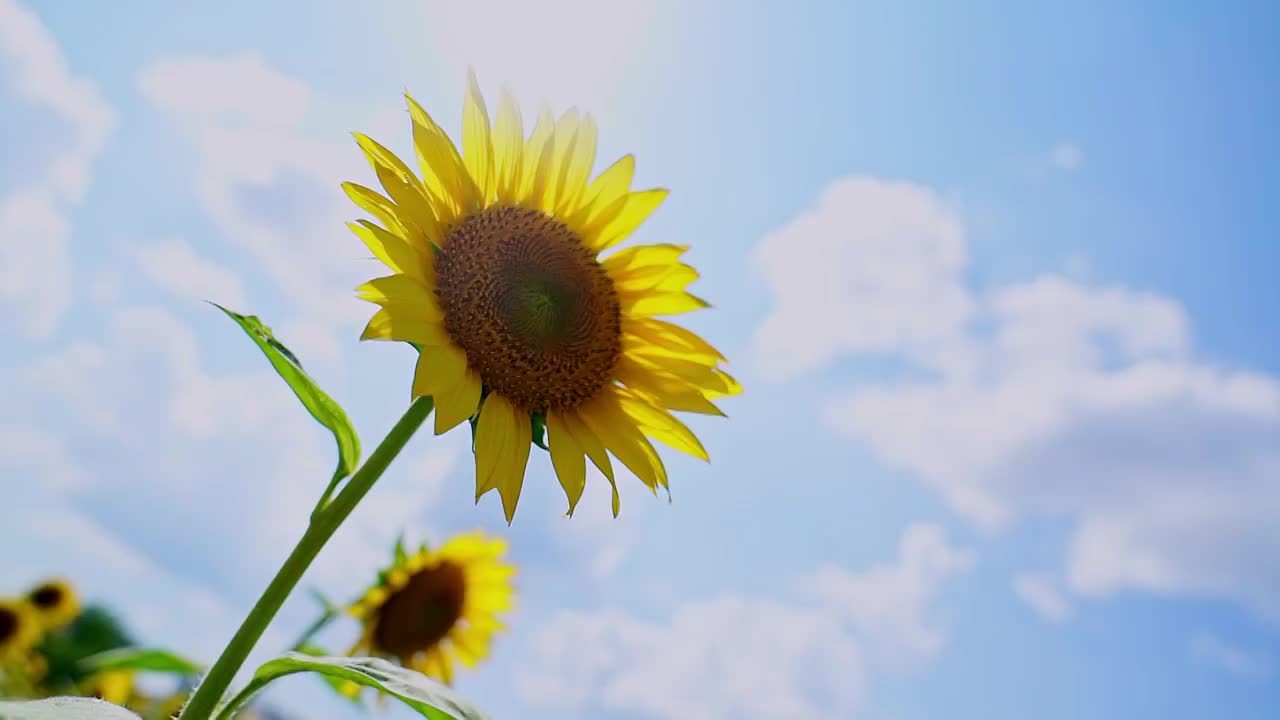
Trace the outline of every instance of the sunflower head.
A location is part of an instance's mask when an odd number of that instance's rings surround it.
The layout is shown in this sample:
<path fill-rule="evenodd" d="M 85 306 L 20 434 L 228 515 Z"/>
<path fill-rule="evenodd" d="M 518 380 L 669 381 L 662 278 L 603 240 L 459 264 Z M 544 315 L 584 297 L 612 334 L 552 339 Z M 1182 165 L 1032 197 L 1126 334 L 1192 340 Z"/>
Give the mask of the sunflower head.
<path fill-rule="evenodd" d="M 38 642 L 42 632 L 41 626 L 36 614 L 25 601 L 0 598 L 0 660 L 11 660 L 24 656 Z"/>
<path fill-rule="evenodd" d="M 37 614 L 43 626 L 48 630 L 57 629 L 65 626 L 74 620 L 80 612 L 80 603 L 77 593 L 70 583 L 62 579 L 51 579 L 41 583 L 29 591 L 26 597 L 27 602 Z"/>
<path fill-rule="evenodd" d="M 107 670 L 93 674 L 86 679 L 82 686 L 82 694 L 87 697 L 95 697 L 114 704 L 123 706 L 128 704 L 135 698 L 134 685 L 134 673 L 129 670 Z"/>
<path fill-rule="evenodd" d="M 424 548 L 410 555 L 398 550 L 395 563 L 379 574 L 379 581 L 348 609 L 363 624 L 362 636 L 350 653 L 394 658 L 403 665 L 450 684 L 457 661 L 470 668 L 486 657 L 493 634 L 503 629 L 499 616 L 512 608 L 514 594 L 511 579 L 516 569 L 503 561 L 507 546 L 503 540 L 475 532 L 452 538 L 435 551 Z"/>
<path fill-rule="evenodd" d="M 408 98 L 421 177 L 372 138 L 356 135 L 386 194 L 348 182 L 344 187 L 350 197 L 379 222 L 362 220 L 350 227 L 394 273 L 360 286 L 360 296 L 380 306 L 361 337 L 412 343 L 419 351 L 412 395 L 433 397 L 437 435 L 471 419 L 477 470 L 477 498 L 496 488 L 510 523 L 518 500 L 532 443 L 547 447 L 572 512 L 583 491 L 588 457 L 613 486 L 613 514 L 620 507 L 611 454 L 654 491 L 668 485 L 666 470 L 650 439 L 705 460 L 706 450 L 672 411 L 722 415 L 711 399 L 740 392 L 740 386 L 720 368 L 725 357 L 696 334 L 659 318 L 708 306 L 686 289 L 699 273 L 680 259 L 688 247 L 668 244 L 636 246 L 610 253 L 666 198 L 666 189 L 631 190 L 635 159 L 626 155 L 592 179 L 597 141 L 594 120 L 571 109 L 556 119 L 545 109 L 527 138 L 515 102 L 505 92 L 493 123 L 472 75 L 464 108 L 462 153 L 421 106 Z"/>

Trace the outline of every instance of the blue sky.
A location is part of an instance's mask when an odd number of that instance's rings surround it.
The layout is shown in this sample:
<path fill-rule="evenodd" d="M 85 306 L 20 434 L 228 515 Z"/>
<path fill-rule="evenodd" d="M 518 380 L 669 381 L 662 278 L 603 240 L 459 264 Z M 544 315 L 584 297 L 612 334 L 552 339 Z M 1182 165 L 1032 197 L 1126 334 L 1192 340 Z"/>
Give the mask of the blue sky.
<path fill-rule="evenodd" d="M 520 571 L 521 605 L 491 662 L 458 685 L 497 718 L 682 718 L 1267 718 L 1280 699 L 1280 331 L 1276 326 L 1280 165 L 1279 125 L 1280 18 L 1270 5 L 973 3 L 643 4 L 384 3 L 358 10 L 335 3 L 222 3 L 216 11 L 145 2 L 109 13 L 60 3 L 0 1 L 0 369 L 0 468 L 8 501 L 0 510 L 0 592 L 58 572 L 124 610 L 145 640 L 211 659 L 296 538 L 331 466 L 332 448 L 239 332 L 199 300 L 211 298 L 262 316 L 351 414 L 370 448 L 400 412 L 410 384 L 411 351 L 354 340 L 369 311 L 350 292 L 378 269 L 341 223 L 359 216 L 337 190 L 341 180 L 372 181 L 348 132 L 362 129 L 401 153 L 410 150 L 404 87 L 456 131 L 468 64 L 490 97 L 505 83 L 532 114 L 539 100 L 590 110 L 601 125 L 601 160 L 636 152 L 639 184 L 671 187 L 672 195 L 636 239 L 689 243 L 712 309 L 687 320 L 726 352 L 748 392 L 725 403 L 730 420 L 691 421 L 714 457 L 710 466 L 671 456 L 672 504 L 628 480 L 616 522 L 597 478 L 571 521 L 545 457 L 535 454 L 516 521 L 507 529 L 495 496 L 475 505 L 466 436 L 418 437 L 316 564 L 306 583 L 349 598 L 368 580 L 399 530 L 429 540 L 478 526 L 509 536 Z M 295 677 L 272 692 L 279 705 L 340 717 L 318 682 Z M 302 596 L 288 604 L 255 658 L 264 660 L 308 623 L 315 608 Z M 324 636 L 337 649 L 354 639 L 346 624 Z"/>

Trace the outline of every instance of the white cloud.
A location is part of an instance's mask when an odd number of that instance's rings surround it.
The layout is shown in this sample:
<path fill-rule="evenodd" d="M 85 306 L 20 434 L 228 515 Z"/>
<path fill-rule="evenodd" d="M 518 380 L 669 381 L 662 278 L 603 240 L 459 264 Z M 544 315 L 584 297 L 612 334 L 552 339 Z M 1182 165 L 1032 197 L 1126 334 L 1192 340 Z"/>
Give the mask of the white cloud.
<path fill-rule="evenodd" d="M 105 142 L 116 119 L 92 82 L 72 75 L 58 45 L 35 14 L 14 0 L 0 0 L 0 81 L 0 97 L 7 117 L 20 117 L 19 108 L 27 107 L 50 113 L 70 127 L 66 135 L 59 137 L 56 151 L 41 159 L 39 167 L 24 169 L 25 183 L 0 197 L 0 303 L 15 309 L 2 314 L 14 316 L 27 334 L 36 339 L 51 337 L 70 303 L 72 288 L 68 239 L 70 231 L 69 211 L 79 202 L 87 186 L 91 164 Z M 5 98 L 12 92 L 18 103 Z"/>
<path fill-rule="evenodd" d="M 6 468 L 6 474 L 11 475 L 16 471 L 38 479 L 45 490 L 60 493 L 74 492 L 85 487 L 89 482 L 88 473 L 72 459 L 61 439 L 52 434 L 25 426 L 11 425 L 0 423 L 0 467 Z M 9 502 L 18 503 L 11 496 Z"/>
<path fill-rule="evenodd" d="M 658 48 L 669 51 L 674 40 L 669 24 L 662 22 L 671 5 L 666 2 L 632 3 L 601 3 L 588 0 L 547 0 L 538 4 L 478 2 L 451 0 L 424 7 L 421 25 L 428 33 L 421 47 L 428 50 L 433 63 L 439 63 L 443 78 L 460 88 L 468 64 L 474 66 L 481 81 L 508 86 L 528 108 L 545 101 L 562 110 L 575 105 L 588 111 L 605 108 L 615 89 L 633 84 L 653 65 L 653 51 Z"/>
<path fill-rule="evenodd" d="M 856 574 L 830 566 L 799 584 L 800 596 L 790 603 L 728 594 L 690 603 L 664 621 L 645 620 L 618 609 L 563 613 L 542 628 L 536 638 L 535 657 L 517 677 L 517 691 L 525 702 L 535 706 L 595 711 L 626 710 L 640 717 L 664 719 L 847 717 L 860 702 L 868 673 L 877 664 L 893 665 L 905 659 L 924 661 L 940 651 L 942 635 L 924 623 L 928 602 L 947 578 L 972 566 L 972 555 L 947 544 L 940 528 L 917 524 L 903 534 L 896 563 Z"/>
<path fill-rule="evenodd" d="M 874 644 L 880 655 L 896 661 L 932 659 L 943 647 L 943 634 L 925 622 L 926 611 L 946 579 L 973 568 L 976 560 L 972 552 L 954 548 L 947 543 L 943 529 L 937 525 L 915 524 L 905 528 L 900 542 L 899 555 L 895 563 L 874 567 L 862 573 L 852 574 L 834 566 L 820 570 L 814 579 L 814 591 L 828 606 L 841 612 L 845 620 L 869 642 Z"/>
<path fill-rule="evenodd" d="M 47 165 L 49 189 L 65 200 L 78 200 L 87 184 L 90 164 L 103 145 L 115 122 L 114 114 L 102 98 L 96 86 L 87 79 L 72 75 L 55 40 L 33 12 L 13 0 L 0 0 L 0 71 L 9 78 L 18 98 L 38 107 L 51 111 L 72 126 L 71 141 L 61 145 L 65 149 Z"/>
<path fill-rule="evenodd" d="M 115 418 L 114 410 L 105 402 L 101 389 L 93 380 L 99 371 L 107 365 L 108 358 L 104 349 L 97 343 L 76 339 L 65 348 L 38 359 L 28 372 L 27 377 L 34 385 L 44 391 L 59 394 L 69 399 L 76 407 L 78 415 L 93 422 L 100 428 L 110 427 Z"/>
<path fill-rule="evenodd" d="M 1013 588 L 1017 596 L 1043 618 L 1052 622 L 1063 622 L 1070 616 L 1071 607 L 1064 595 L 1057 580 L 1049 573 L 1018 575 L 1013 582 Z"/>
<path fill-rule="evenodd" d="M 1275 669 L 1272 658 L 1260 653 L 1243 649 L 1229 643 L 1210 633 L 1198 633 L 1191 639 L 1190 650 L 1193 658 L 1207 665 L 1232 674 L 1252 679 L 1265 679 L 1271 677 Z"/>
<path fill-rule="evenodd" d="M 1063 574 L 1069 591 L 1100 596 L 1124 590 L 1193 594 L 1235 600 L 1271 620 L 1280 621 L 1280 575 L 1268 557 L 1280 534 L 1280 379 L 1263 374 L 1219 368 L 1197 359 L 1186 313 L 1172 298 L 1118 287 L 1096 287 L 1053 274 L 980 292 L 966 286 L 962 230 L 933 193 L 924 188 L 858 179 L 834 183 L 817 210 L 763 241 L 758 251 L 777 295 L 773 312 L 761 328 L 761 354 L 776 366 L 799 371 L 855 353 L 892 353 L 911 374 L 883 384 L 857 386 L 827 406 L 824 418 L 833 429 L 868 445 L 886 466 L 912 472 L 957 512 L 986 530 L 999 531 L 1029 515 L 1065 516 L 1073 524 Z M 824 258 L 818 278 L 805 280 L 812 256 Z M 911 284 L 862 279 L 866 275 L 916 278 Z M 812 317 L 808 329 L 821 341 L 806 340 L 798 330 Z M 823 325 L 858 329 L 836 333 Z"/>
<path fill-rule="evenodd" d="M 242 55 L 222 58 L 199 56 L 158 60 L 142 70 L 138 80 L 143 95 L 156 109 L 166 113 L 197 151 L 196 194 L 225 239 L 249 254 L 283 298 L 306 322 L 277 319 L 284 326 L 303 325 L 300 337 L 332 360 L 338 333 L 349 331 L 368 316 L 367 306 L 355 300 L 351 289 L 380 271 L 361 244 L 345 227 L 345 222 L 363 215 L 339 189 L 343 179 L 369 184 L 371 174 L 354 143 L 345 132 L 312 137 L 299 127 L 312 102 L 308 86 L 265 65 L 259 57 Z M 192 87 L 217 88 L 209 98 L 193 91 Z M 203 80 L 203 85 L 191 85 L 192 72 Z"/>
<path fill-rule="evenodd" d="M 758 363 L 766 374 L 778 378 L 821 368 L 845 353 L 935 352 L 967 323 L 973 311 L 971 298 L 960 284 L 959 274 L 966 261 L 963 231 L 958 215 L 926 187 L 854 176 L 832 184 L 823 192 L 816 205 L 782 228 L 767 235 L 755 249 L 753 259 L 774 297 L 774 306 L 755 336 Z"/>
<path fill-rule="evenodd" d="M 245 303 L 243 288 L 236 273 L 205 258 L 199 257 L 188 243 L 181 241 L 153 242 L 135 251 L 135 259 L 143 275 L 153 283 L 180 298 L 194 302 L 207 300 L 234 308 L 243 308 Z"/>
<path fill-rule="evenodd" d="M 1079 145 L 1069 142 L 1063 142 L 1054 146 L 1049 155 L 1052 166 L 1063 171 L 1073 171 L 1080 168 L 1084 161 L 1083 150 Z"/>
<path fill-rule="evenodd" d="M 69 223 L 65 215 L 53 203 L 48 193 L 37 191 L 21 191 L 0 198 L 0 303 L 17 308 L 16 320 L 30 337 L 40 339 L 48 338 L 54 333 L 71 300 L 71 269 L 68 245 Z"/>
<path fill-rule="evenodd" d="M 139 78 L 140 89 L 144 97 L 158 109 L 181 117 L 183 122 L 204 125 L 239 125 L 288 129 L 294 128 L 306 114 L 311 104 L 311 90 L 306 84 L 270 68 L 257 53 L 245 53 L 224 58 L 190 56 L 157 62 L 145 68 Z"/>

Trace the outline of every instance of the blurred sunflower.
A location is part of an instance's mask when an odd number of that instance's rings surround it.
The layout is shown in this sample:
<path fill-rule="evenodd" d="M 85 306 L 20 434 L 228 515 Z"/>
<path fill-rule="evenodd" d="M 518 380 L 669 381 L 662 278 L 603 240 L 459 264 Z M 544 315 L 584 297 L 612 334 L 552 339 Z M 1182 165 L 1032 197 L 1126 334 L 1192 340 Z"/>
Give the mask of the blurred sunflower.
<path fill-rule="evenodd" d="M 395 658 L 404 666 L 451 684 L 456 661 L 470 669 L 487 656 L 492 636 L 504 627 L 497 617 L 513 607 L 514 589 L 510 581 L 516 569 L 502 560 L 507 548 L 505 541 L 475 532 L 453 537 L 435 551 L 425 547 L 410 556 L 398 551 L 396 562 L 380 574 L 379 581 L 349 608 L 349 613 L 363 622 L 362 636 L 349 653 Z"/>
<path fill-rule="evenodd" d="M 52 579 L 42 583 L 31 590 L 26 597 L 27 602 L 36 613 L 41 623 L 46 630 L 58 629 L 71 623 L 80 613 L 80 602 L 77 594 L 69 582 L 61 579 Z"/>
<path fill-rule="evenodd" d="M 42 630 L 37 616 L 25 601 L 0 598 L 0 661 L 10 664 L 26 657 L 28 652 L 39 641 Z"/>
<path fill-rule="evenodd" d="M 138 699 L 134 684 L 134 672 L 127 670 L 110 670 L 95 673 L 85 680 L 81 689 L 81 695 L 88 697 L 95 697 L 114 704 L 124 706 L 132 704 Z"/>
<path fill-rule="evenodd" d="M 591 180 L 597 141 L 595 121 L 570 109 L 556 121 L 545 108 L 527 140 L 518 108 L 505 91 L 492 126 L 474 76 L 470 74 L 463 116 L 462 153 L 421 106 L 406 95 L 421 179 L 385 147 L 360 133 L 355 136 L 388 196 L 350 182 L 343 185 L 351 199 L 383 224 L 362 221 L 350 227 L 394 273 L 359 287 L 359 296 L 380 306 L 361 338 L 410 342 L 420 350 L 411 393 L 434 398 L 437 435 L 471 419 L 476 461 L 476 498 L 497 488 L 509 523 L 520 495 L 531 442 L 542 444 L 541 429 L 572 514 L 585 486 L 585 455 L 613 485 L 613 513 L 618 514 L 619 500 L 608 451 L 655 492 L 668 484 L 665 468 L 649 437 L 706 461 L 708 454 L 695 436 L 671 411 L 724 415 L 710 400 L 740 392 L 739 384 L 719 368 L 725 357 L 696 334 L 658 318 L 709 306 L 685 289 L 699 274 L 679 259 L 688 247 L 666 244 L 636 246 L 599 258 L 632 233 L 668 195 L 666 189 L 630 190 L 635 160 L 628 154 Z"/>

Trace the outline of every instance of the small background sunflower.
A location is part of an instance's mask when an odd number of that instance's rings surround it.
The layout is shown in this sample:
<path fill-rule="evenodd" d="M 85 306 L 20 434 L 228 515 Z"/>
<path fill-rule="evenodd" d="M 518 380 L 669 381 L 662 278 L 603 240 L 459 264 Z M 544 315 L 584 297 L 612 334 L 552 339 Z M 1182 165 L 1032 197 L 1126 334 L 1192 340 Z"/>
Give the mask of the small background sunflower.
<path fill-rule="evenodd" d="M 410 554 L 397 544 L 394 563 L 380 574 L 377 582 L 347 611 L 362 622 L 362 635 L 349 654 L 366 654 L 393 659 L 408 667 L 447 684 L 452 682 L 457 662 L 470 669 L 487 656 L 493 635 L 505 628 L 498 617 L 513 608 L 515 591 L 511 581 L 516 569 L 504 561 L 506 541 L 477 532 L 455 536 L 434 551 L 424 546 Z"/>

